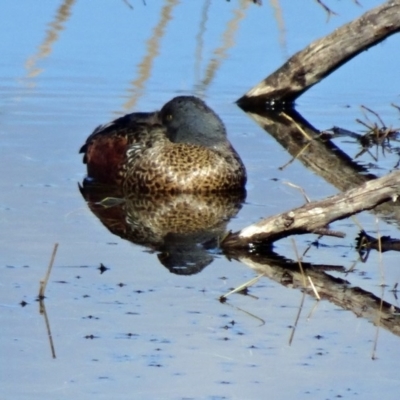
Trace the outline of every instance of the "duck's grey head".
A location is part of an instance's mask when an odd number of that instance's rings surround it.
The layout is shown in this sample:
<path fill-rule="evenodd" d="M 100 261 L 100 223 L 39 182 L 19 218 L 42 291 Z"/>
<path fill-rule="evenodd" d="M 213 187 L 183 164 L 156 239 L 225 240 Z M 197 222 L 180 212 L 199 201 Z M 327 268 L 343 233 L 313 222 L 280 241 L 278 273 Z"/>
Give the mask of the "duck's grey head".
<path fill-rule="evenodd" d="M 160 111 L 160 118 L 163 124 L 167 129 L 167 135 L 172 142 L 194 144 L 209 147 L 219 146 L 228 144 L 225 127 L 219 116 L 200 99 L 193 96 L 178 96 L 166 103 Z"/>

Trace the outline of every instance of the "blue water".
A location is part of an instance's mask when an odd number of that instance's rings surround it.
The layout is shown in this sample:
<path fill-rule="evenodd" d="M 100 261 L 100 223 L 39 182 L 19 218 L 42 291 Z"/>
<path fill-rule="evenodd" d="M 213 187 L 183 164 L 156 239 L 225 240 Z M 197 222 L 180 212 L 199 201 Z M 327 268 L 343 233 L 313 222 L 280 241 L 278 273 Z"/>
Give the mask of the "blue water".
<path fill-rule="evenodd" d="M 279 1 L 282 14 L 280 24 L 269 1 L 258 7 L 250 1 L 178 1 L 130 0 L 132 10 L 126 2 L 42 1 L 38 2 L 3 0 L 0 5 L 2 16 L 0 50 L 0 156 L 2 163 L 0 182 L 0 266 L 1 270 L 0 319 L 3 331 L 0 347 L 3 361 L 0 367 L 0 385 L 3 398 L 82 399 L 136 398 L 141 399 L 261 399 L 268 395 L 273 399 L 355 397 L 366 399 L 397 399 L 399 359 L 396 352 L 399 337 L 381 328 L 378 343 L 378 361 L 370 361 L 377 327 L 326 301 L 308 318 L 315 301 L 308 296 L 292 346 L 287 345 L 302 294 L 263 277 L 250 291 L 258 300 L 236 295 L 229 302 L 258 318 L 218 302 L 219 295 L 255 276 L 253 270 L 241 262 L 218 256 L 202 273 L 188 277 L 173 275 L 160 264 L 155 254 L 112 235 L 90 212 L 77 188 L 86 171 L 77 150 L 96 126 L 131 111 L 153 111 L 177 94 L 197 94 L 216 110 L 226 124 L 231 141 L 240 154 L 248 170 L 248 195 L 245 205 L 227 227 L 235 231 L 264 217 L 302 205 L 302 195 L 282 182 L 289 181 L 301 186 L 313 200 L 337 193 L 336 189 L 295 161 L 282 171 L 278 169 L 292 157 L 233 103 L 301 48 L 382 2 L 362 0 L 362 8 L 351 1 L 328 3 L 339 14 L 327 20 L 325 12 L 313 1 Z M 299 98 L 298 109 L 318 130 L 338 126 L 360 132 L 361 104 L 378 111 L 388 126 L 399 127 L 399 112 L 389 105 L 400 101 L 397 73 L 400 69 L 399 40 L 398 34 L 357 57 Z M 382 281 L 390 288 L 399 280 L 398 255 L 392 252 L 379 256 L 372 254 L 367 264 L 357 264 L 357 273 L 347 277 L 353 284 L 380 295 Z M 347 233 L 348 240 L 322 239 L 326 247 L 311 250 L 307 261 L 350 267 L 357 258 L 352 242 L 359 228 L 350 221 L 342 221 L 334 226 Z M 44 321 L 34 300 L 55 242 L 60 244 L 48 289 L 46 302 L 58 359 L 51 359 Z M 364 227 L 397 237 L 396 229 L 377 220 L 367 212 L 359 217 Z M 296 258 L 290 241 L 277 244 L 277 250 L 288 257 Z M 340 139 L 336 144 L 353 156 L 360 150 L 352 143 Z M 381 174 L 391 169 L 394 159 L 380 158 Z M 295 239 L 301 251 L 313 237 Z M 101 275 L 97 269 L 101 262 L 111 269 Z M 384 298 L 396 305 L 397 301 L 388 291 Z M 359 160 L 365 164 L 372 161 L 366 154 Z"/>

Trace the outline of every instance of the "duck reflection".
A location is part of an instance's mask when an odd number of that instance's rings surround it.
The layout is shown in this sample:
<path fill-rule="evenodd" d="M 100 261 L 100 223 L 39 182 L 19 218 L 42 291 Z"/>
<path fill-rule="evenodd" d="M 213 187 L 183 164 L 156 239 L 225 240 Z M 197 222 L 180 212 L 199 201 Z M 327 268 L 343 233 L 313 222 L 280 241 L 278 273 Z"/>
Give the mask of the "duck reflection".
<path fill-rule="evenodd" d="M 90 209 L 109 231 L 122 238 L 146 247 L 158 253 L 158 260 L 174 274 L 191 275 L 199 272 L 213 261 L 214 256 L 210 250 L 215 249 L 218 245 L 220 239 L 224 237 L 229 220 L 238 213 L 246 196 L 246 191 L 215 194 L 194 194 L 186 193 L 177 195 L 161 193 L 143 194 L 124 194 L 120 188 L 103 186 L 87 180 L 80 185 L 80 190 Z"/>

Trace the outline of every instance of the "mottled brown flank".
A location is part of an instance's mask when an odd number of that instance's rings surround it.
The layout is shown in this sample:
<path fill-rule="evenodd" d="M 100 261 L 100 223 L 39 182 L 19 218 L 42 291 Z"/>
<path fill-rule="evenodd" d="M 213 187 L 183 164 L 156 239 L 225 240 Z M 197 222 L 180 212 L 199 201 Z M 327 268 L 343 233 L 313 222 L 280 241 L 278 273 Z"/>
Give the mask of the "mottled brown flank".
<path fill-rule="evenodd" d="M 149 137 L 145 145 L 140 147 L 140 151 L 134 151 L 128 152 L 128 160 L 125 180 L 123 184 L 126 190 L 137 190 L 141 192 L 148 193 L 161 190 L 168 193 L 210 193 L 244 188 L 246 177 L 244 167 L 239 157 L 230 145 L 222 151 L 217 151 L 201 146 L 182 143 L 172 143 L 166 137 L 162 128 L 153 129 L 148 131 Z"/>

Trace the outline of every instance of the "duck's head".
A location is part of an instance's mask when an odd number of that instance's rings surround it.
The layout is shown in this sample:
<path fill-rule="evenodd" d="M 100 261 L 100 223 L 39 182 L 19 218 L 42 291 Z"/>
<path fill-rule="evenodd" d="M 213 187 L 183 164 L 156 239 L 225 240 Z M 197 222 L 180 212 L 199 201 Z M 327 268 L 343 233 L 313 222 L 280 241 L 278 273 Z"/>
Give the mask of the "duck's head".
<path fill-rule="evenodd" d="M 215 147 L 224 146 L 228 144 L 225 127 L 219 116 L 200 99 L 193 96 L 178 96 L 166 103 L 161 110 L 159 115 L 163 125 L 167 128 L 167 136 L 172 142 L 179 143 L 186 143 L 205 146 L 210 148 Z"/>

